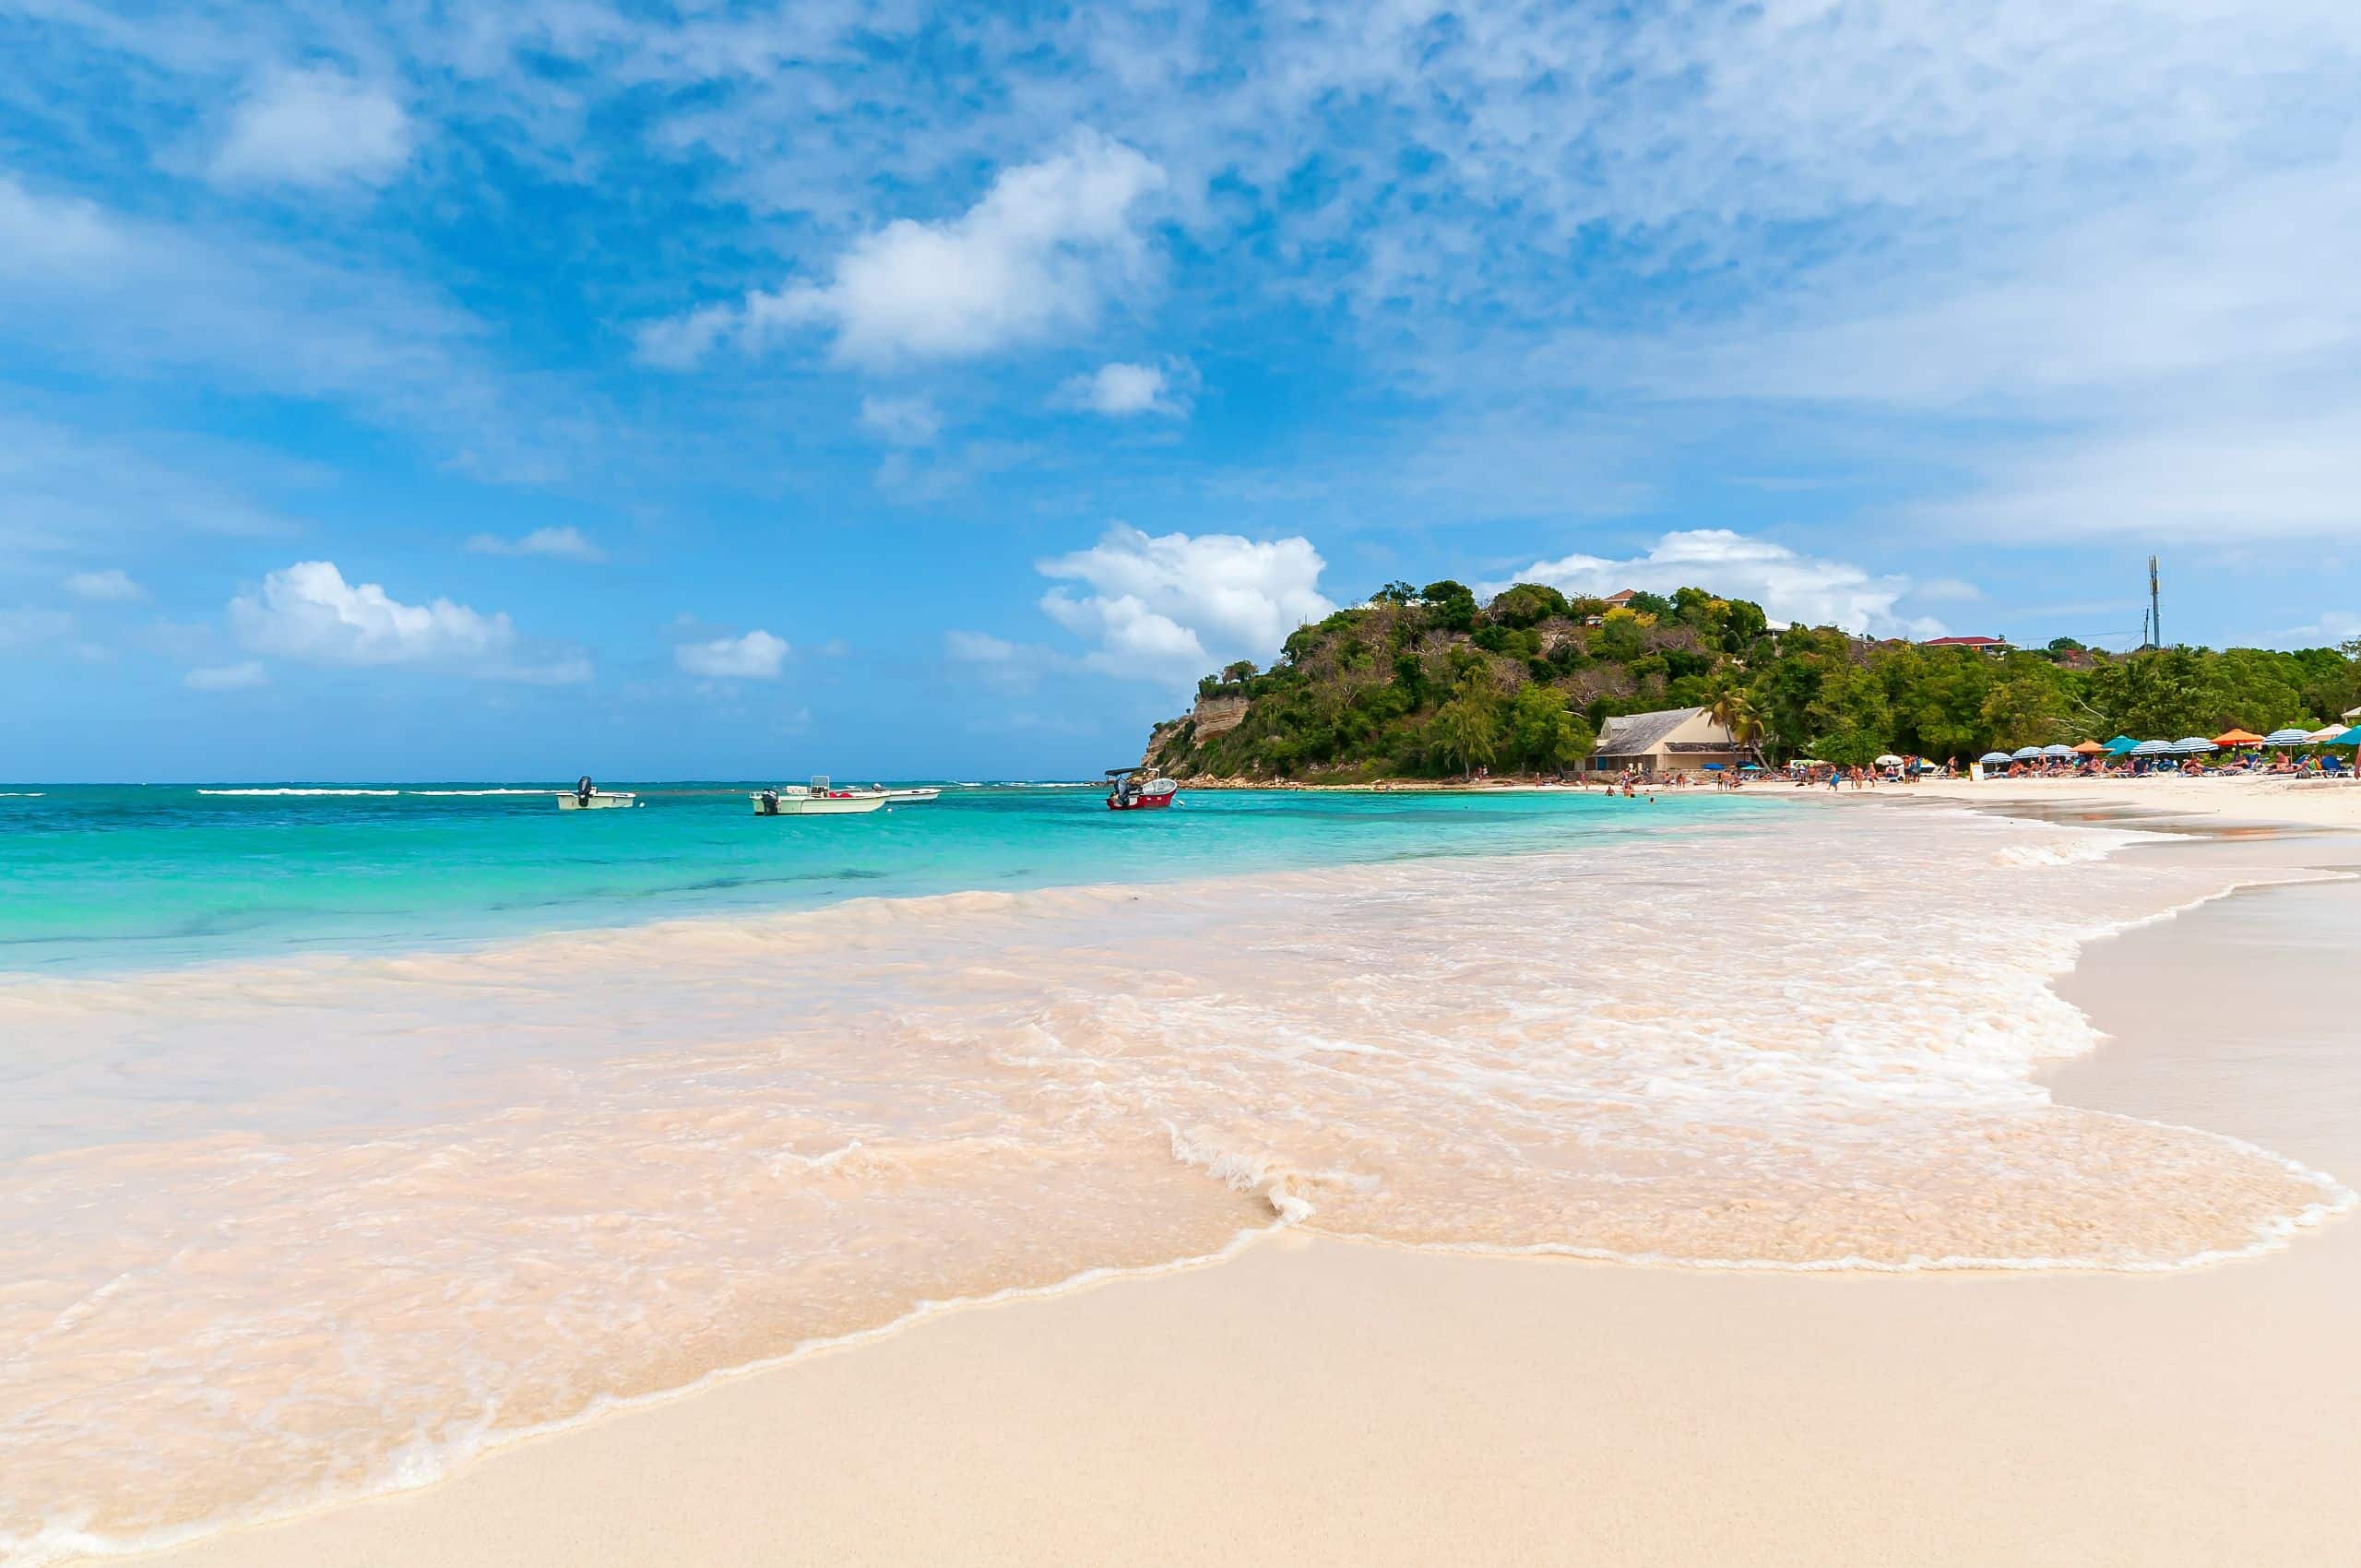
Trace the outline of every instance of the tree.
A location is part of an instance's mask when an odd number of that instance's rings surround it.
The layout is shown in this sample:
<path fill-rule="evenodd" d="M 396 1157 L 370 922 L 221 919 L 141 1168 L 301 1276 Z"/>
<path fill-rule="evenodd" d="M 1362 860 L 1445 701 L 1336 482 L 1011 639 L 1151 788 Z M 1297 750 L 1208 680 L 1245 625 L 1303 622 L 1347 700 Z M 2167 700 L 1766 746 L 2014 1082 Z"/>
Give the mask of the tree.
<path fill-rule="evenodd" d="M 1220 674 L 1220 683 L 1225 685 L 1241 684 L 1252 679 L 1258 671 L 1253 661 L 1241 659 L 1225 666 Z"/>
<path fill-rule="evenodd" d="M 1510 703 L 1505 726 L 1508 750 L 1526 767 L 1535 771 L 1560 771 L 1575 765 L 1596 748 L 1596 738 L 1587 722 L 1570 710 L 1563 695 L 1545 685 L 1530 683 L 1521 688 Z"/>
<path fill-rule="evenodd" d="M 1705 705 L 1709 718 L 1727 731 L 1740 749 L 1750 749 L 1761 740 L 1762 732 L 1761 718 L 1745 688 L 1729 675 L 1716 677 L 1708 694 Z"/>
<path fill-rule="evenodd" d="M 1820 695 L 1808 711 L 1814 727 L 1813 751 L 1826 760 L 1850 766 L 1867 765 L 1890 747 L 1892 716 L 1882 683 L 1869 668 L 1848 665 L 1823 677 Z"/>
<path fill-rule="evenodd" d="M 1458 694 L 1438 710 L 1431 723 L 1434 742 L 1443 760 L 1459 765 L 1464 776 L 1470 776 L 1477 766 L 1489 763 L 1496 754 L 1499 734 L 1498 700 L 1491 693 L 1472 683 L 1462 687 Z"/>
<path fill-rule="evenodd" d="M 1440 629 L 1465 633 L 1472 629 L 1477 608 L 1473 591 L 1454 579 L 1441 579 L 1419 589 L 1419 597 L 1426 606 L 1432 624 Z"/>
<path fill-rule="evenodd" d="M 1986 732 L 1994 746 L 2004 750 L 2061 742 L 2070 731 L 2068 698 L 2053 667 L 2036 657 L 2021 661 L 2011 660 L 2012 670 L 1989 688 L 1980 709 Z"/>
<path fill-rule="evenodd" d="M 1645 652 L 1647 645 L 1647 624 L 1636 612 L 1620 607 L 1608 611 L 1601 621 L 1599 648 L 1603 657 L 1627 663 L 1638 659 Z"/>
<path fill-rule="evenodd" d="M 1384 585 L 1371 596 L 1371 603 L 1388 603 L 1406 606 L 1415 602 L 1418 597 L 1418 590 L 1406 581 L 1395 580 Z"/>

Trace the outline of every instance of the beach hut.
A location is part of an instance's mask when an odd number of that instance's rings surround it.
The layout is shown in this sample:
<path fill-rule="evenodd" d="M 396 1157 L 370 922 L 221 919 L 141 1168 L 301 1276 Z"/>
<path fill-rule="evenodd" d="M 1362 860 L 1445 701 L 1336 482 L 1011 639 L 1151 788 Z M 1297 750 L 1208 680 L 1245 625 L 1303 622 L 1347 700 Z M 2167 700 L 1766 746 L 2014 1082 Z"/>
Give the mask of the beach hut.
<path fill-rule="evenodd" d="M 2213 746 L 2218 748 L 2233 748 L 2262 744 L 2265 738 L 2239 728 L 2234 728 L 2213 739 Z"/>

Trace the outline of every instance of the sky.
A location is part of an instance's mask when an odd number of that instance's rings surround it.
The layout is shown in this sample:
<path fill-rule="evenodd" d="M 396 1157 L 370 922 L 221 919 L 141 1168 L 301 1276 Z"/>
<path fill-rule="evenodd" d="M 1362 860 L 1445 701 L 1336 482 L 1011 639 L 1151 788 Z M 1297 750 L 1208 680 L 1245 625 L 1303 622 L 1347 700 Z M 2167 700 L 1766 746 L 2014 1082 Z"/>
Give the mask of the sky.
<path fill-rule="evenodd" d="M 1394 579 L 1711 589 L 1865 633 L 2139 642 L 2148 553 L 2162 557 L 2167 639 L 2294 647 L 2361 632 L 2361 8 L 2345 0 L 1664 0 L 1655 4 L 1024 6 L 633 4 L 392 5 L 0 0 L 0 778 L 59 779 L 1073 777 L 1136 757 L 1150 722 L 1183 709 L 1198 676 Z"/>

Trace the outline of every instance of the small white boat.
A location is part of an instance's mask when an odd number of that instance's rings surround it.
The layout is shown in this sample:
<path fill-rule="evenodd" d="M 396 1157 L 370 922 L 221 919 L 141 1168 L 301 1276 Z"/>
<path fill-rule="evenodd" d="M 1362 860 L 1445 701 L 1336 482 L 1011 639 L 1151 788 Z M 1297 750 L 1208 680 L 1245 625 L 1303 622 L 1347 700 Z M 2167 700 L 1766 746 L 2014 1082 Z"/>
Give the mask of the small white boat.
<path fill-rule="evenodd" d="M 883 791 L 888 802 L 896 803 L 916 803 L 934 801 L 939 798 L 941 791 L 939 788 L 926 787 L 886 789 Z"/>
<path fill-rule="evenodd" d="M 636 795 L 631 792 L 601 791 L 589 778 L 584 777 L 574 790 L 559 792 L 555 796 L 560 811 L 623 809 L 638 805 Z"/>
<path fill-rule="evenodd" d="M 888 802 L 889 793 L 881 790 L 834 790 L 827 776 L 814 776 L 809 787 L 784 786 L 754 792 L 750 797 L 755 815 L 836 815 L 863 814 L 882 809 Z"/>

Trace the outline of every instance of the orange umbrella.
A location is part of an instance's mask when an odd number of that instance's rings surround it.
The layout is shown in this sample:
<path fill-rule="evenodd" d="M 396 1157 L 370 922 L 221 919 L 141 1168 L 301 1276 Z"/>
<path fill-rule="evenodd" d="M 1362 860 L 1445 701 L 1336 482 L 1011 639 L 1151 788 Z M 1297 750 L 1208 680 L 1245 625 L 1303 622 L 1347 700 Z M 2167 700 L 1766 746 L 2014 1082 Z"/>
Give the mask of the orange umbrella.
<path fill-rule="evenodd" d="M 2087 740 L 2077 744 L 2072 748 L 2076 753 L 2085 755 L 2095 755 L 2104 754 L 2106 748 L 2101 743 Z"/>
<path fill-rule="evenodd" d="M 2214 738 L 2214 744 L 2224 748 L 2260 744 L 2263 742 L 2264 737 L 2241 729 L 2235 728 Z"/>

